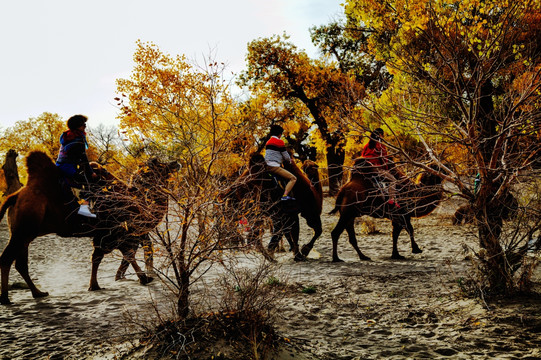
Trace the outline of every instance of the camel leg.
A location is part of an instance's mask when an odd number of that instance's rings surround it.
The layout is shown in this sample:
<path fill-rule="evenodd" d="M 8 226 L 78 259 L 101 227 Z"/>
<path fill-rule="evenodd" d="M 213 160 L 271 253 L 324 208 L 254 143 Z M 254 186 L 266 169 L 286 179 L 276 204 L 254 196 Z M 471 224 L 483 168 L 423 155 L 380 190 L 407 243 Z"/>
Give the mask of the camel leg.
<path fill-rule="evenodd" d="M 308 243 L 303 246 L 301 251 L 302 255 L 306 257 L 310 252 L 313 248 L 315 242 L 323 232 L 322 228 L 321 219 L 318 217 L 316 221 L 309 222 L 308 225 L 310 227 L 314 230 L 314 234 L 312 238 L 309 243 Z"/>
<path fill-rule="evenodd" d="M 49 295 L 49 293 L 40 291 L 35 285 L 31 279 L 28 270 L 28 246 L 23 246 L 19 254 L 16 259 L 15 263 L 15 267 L 27 284 L 34 298 L 38 298 L 45 297 Z"/>
<path fill-rule="evenodd" d="M 403 227 L 403 223 L 396 221 L 392 221 L 393 230 L 392 233 L 393 248 L 392 253 L 391 259 L 403 260 L 405 257 L 399 254 L 397 247 L 397 243 L 398 239 Z"/>
<path fill-rule="evenodd" d="M 254 242 L 257 252 L 258 250 L 261 254 L 262 253 L 266 260 L 270 261 L 271 262 L 276 262 L 276 261 L 271 254 L 263 245 L 261 237 L 260 236 L 254 239 L 255 242 Z"/>
<path fill-rule="evenodd" d="M 298 215 L 293 215 L 288 218 L 287 225 L 286 237 L 288 241 L 292 248 L 294 255 L 294 261 L 304 261 L 305 257 L 301 253 L 299 249 L 299 236 L 300 230 L 299 219 Z"/>
<path fill-rule="evenodd" d="M 128 261 L 127 261 L 123 258 L 121 261 L 121 263 L 118 269 L 115 277 L 115 281 L 122 280 L 120 279 L 125 279 L 125 274 L 129 266 L 130 265 Z"/>
<path fill-rule="evenodd" d="M 139 282 L 143 285 L 145 285 L 153 281 L 153 278 L 146 275 L 146 273 L 141 269 L 137 263 L 136 258 L 135 260 L 136 249 L 130 249 L 123 251 L 124 260 L 130 263 L 139 279 Z"/>
<path fill-rule="evenodd" d="M 10 241 L 0 257 L 1 284 L 0 304 L 5 305 L 11 304 L 8 295 L 9 278 L 9 274 L 11 266 L 15 259 L 14 253 L 15 251 L 12 240 Z"/>
<path fill-rule="evenodd" d="M 357 253 L 361 261 L 366 260 L 371 260 L 370 258 L 364 255 L 361 251 L 358 246 L 358 243 L 356 237 L 354 225 L 354 221 L 350 221 L 346 226 L 346 230 L 348 234 L 349 241 Z"/>
<path fill-rule="evenodd" d="M 411 219 L 409 217 L 407 218 L 406 219 L 406 224 L 405 228 L 410 237 L 411 243 L 412 253 L 417 254 L 422 253 L 422 250 L 420 249 L 415 241 L 414 236 L 414 231 L 413 227 L 411 223 Z"/>
<path fill-rule="evenodd" d="M 260 220 L 254 220 L 253 224 L 250 228 L 250 230 L 247 237 L 247 245 L 250 246 L 258 246 L 258 243 L 261 243 L 261 237 L 264 231 L 263 228 L 264 222 Z"/>
<path fill-rule="evenodd" d="M 145 270 L 148 276 L 150 276 L 154 275 L 154 268 L 153 264 L 154 256 L 153 258 L 154 251 L 153 244 L 149 234 L 144 234 L 146 235 L 143 235 L 142 241 L 141 241 L 144 253 L 145 265 Z"/>
<path fill-rule="evenodd" d="M 91 260 L 92 265 L 90 285 L 88 290 L 91 291 L 100 290 L 101 288 L 98 283 L 97 278 L 98 269 L 101 262 L 105 254 L 105 253 L 102 249 L 98 247 L 94 247 L 94 250 L 92 254 L 92 262 Z"/>
<path fill-rule="evenodd" d="M 344 213 L 342 213 L 338 222 L 334 229 L 332 230 L 331 235 L 333 245 L 332 256 L 332 262 L 343 262 L 338 256 L 337 251 L 337 247 L 339 238 L 342 233 L 346 227 L 347 223 L 354 220 L 354 218 L 350 219 L 351 218 Z"/>
<path fill-rule="evenodd" d="M 282 234 L 281 230 L 277 232 L 273 223 L 273 234 L 271 238 L 267 247 L 268 250 L 274 252 L 278 248 L 280 241 L 282 238 Z M 288 239 L 287 239 L 288 241 L 290 240 Z"/>

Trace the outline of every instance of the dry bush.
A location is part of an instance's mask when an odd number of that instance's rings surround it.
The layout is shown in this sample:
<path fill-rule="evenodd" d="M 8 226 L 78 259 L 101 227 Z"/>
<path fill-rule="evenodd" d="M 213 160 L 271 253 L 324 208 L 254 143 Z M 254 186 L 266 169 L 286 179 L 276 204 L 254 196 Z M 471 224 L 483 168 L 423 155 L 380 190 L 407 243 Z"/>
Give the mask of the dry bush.
<path fill-rule="evenodd" d="M 532 278 L 534 271 L 539 265 L 541 258 L 541 181 L 529 177 L 528 180 L 520 182 L 522 196 L 518 200 L 519 204 L 507 221 L 503 223 L 500 241 L 502 249 L 501 255 L 506 263 L 506 267 L 501 267 L 502 271 L 495 274 L 491 271 L 490 256 L 484 248 L 472 253 L 476 255 L 472 259 L 472 271 L 469 278 L 460 280 L 459 285 L 466 294 L 477 296 L 483 299 L 494 293 L 517 294 L 527 294 L 532 292 L 534 284 Z M 505 279 L 501 284 L 506 284 L 506 288 L 494 289 L 487 274 Z M 469 247 L 467 251 L 473 251 Z"/>
<path fill-rule="evenodd" d="M 286 284 L 283 275 L 277 275 L 278 271 L 273 264 L 236 254 L 222 263 L 223 267 L 217 271 L 222 275 L 216 279 L 202 285 L 197 296 L 207 299 L 208 303 L 204 305 L 206 311 L 197 312 L 192 309 L 192 315 L 184 319 L 166 314 L 164 304 L 154 304 L 155 314 L 152 319 L 131 318 L 130 321 L 140 327 L 144 334 L 138 346 L 148 358 L 195 359 L 265 359 L 284 340 L 274 331 L 274 321 L 279 311 L 279 304 L 285 293 Z"/>

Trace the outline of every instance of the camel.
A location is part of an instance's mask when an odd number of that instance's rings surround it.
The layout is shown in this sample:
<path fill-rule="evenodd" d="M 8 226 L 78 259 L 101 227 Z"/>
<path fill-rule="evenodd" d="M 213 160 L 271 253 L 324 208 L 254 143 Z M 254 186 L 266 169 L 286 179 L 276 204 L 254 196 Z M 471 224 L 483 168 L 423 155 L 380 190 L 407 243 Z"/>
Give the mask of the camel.
<path fill-rule="evenodd" d="M 257 153 L 250 157 L 248 169 L 237 178 L 231 190 L 226 196 L 237 209 L 243 209 L 252 213 L 270 218 L 272 222 L 272 236 L 270 244 L 277 244 L 283 235 L 285 236 L 291 247 L 296 261 L 304 260 L 304 256 L 300 253 L 298 244 L 299 234 L 299 219 L 298 215 L 299 211 L 296 202 L 289 201 L 285 202 L 280 200 L 283 190 L 279 187 L 275 178 L 266 170 L 265 159 L 261 154 Z M 264 223 L 263 218 L 258 218 L 256 223 L 251 224 L 252 229 L 248 237 L 248 242 L 255 244 L 268 260 L 274 260 L 261 245 L 261 239 L 262 227 Z"/>
<path fill-rule="evenodd" d="M 431 172 L 426 171 L 422 173 L 419 180 L 416 184 L 407 179 L 402 177 L 397 188 L 399 194 L 398 201 L 401 206 L 400 208 L 387 204 L 387 197 L 383 195 L 381 190 L 375 187 L 369 173 L 371 168 L 365 159 L 361 158 L 355 160 L 350 180 L 342 187 L 337 195 L 335 208 L 329 213 L 340 213 L 339 221 L 331 233 L 333 244 L 332 262 L 342 262 L 338 256 L 337 249 L 338 239 L 344 230 L 348 232 L 349 240 L 361 260 L 370 260 L 370 258 L 364 255 L 359 248 L 355 234 L 354 223 L 355 218 L 362 215 L 367 215 L 377 218 L 387 218 L 391 220 L 393 228 L 392 234 L 393 246 L 391 259 L 405 259 L 399 253 L 397 247 L 397 240 L 404 227 L 408 233 L 411 240 L 412 253 L 421 253 L 422 251 L 415 242 L 413 228 L 411 222 L 411 217 L 422 217 L 428 215 L 437 207 L 443 196 L 442 178 Z"/>
<path fill-rule="evenodd" d="M 323 194 L 322 187 L 319 176 L 319 168 L 317 164 L 310 160 L 305 160 L 302 166 L 302 170 L 294 163 L 285 164 L 286 169 L 296 176 L 297 180 L 292 192 L 297 202 L 298 207 L 300 211 L 300 215 L 306 220 L 308 226 L 314 230 L 314 234 L 310 241 L 302 247 L 301 252 L 302 256 L 308 256 L 313 247 L 315 242 L 322 233 L 322 226 L 321 217 L 323 201 Z M 276 247 L 279 243 L 270 243 L 269 247 Z"/>
<path fill-rule="evenodd" d="M 495 214 L 495 216 L 500 217 L 504 220 L 508 220 L 516 216 L 518 209 L 519 205 L 518 200 L 511 194 L 512 193 L 508 191 L 493 200 L 495 204 L 493 208 L 500 213 Z M 453 216 L 452 221 L 453 225 L 461 225 L 465 224 L 474 223 L 475 219 L 475 214 L 473 204 L 469 203 L 463 205 L 456 210 Z"/>
<path fill-rule="evenodd" d="M 23 186 L 20 182 L 17 167 L 16 158 L 18 157 L 18 153 L 15 150 L 11 149 L 6 153 L 5 162 L 2 168 L 6 182 L 7 187 L 6 191 L 4 195 L 10 195 L 18 190 Z"/>
<path fill-rule="evenodd" d="M 95 163 L 91 164 L 95 171 L 100 176 L 100 180 L 93 186 L 92 197 L 97 212 L 107 219 L 108 229 L 116 228 L 120 233 L 106 234 L 106 242 L 102 239 L 98 247 L 94 240 L 94 251 L 92 255 L 92 272 L 90 290 L 99 290 L 100 288 L 97 282 L 97 271 L 103 256 L 115 249 L 115 244 L 120 242 L 113 239 L 120 234 L 122 241 L 133 244 L 137 250 L 137 243 L 142 244 L 145 254 L 146 269 L 152 271 L 153 263 L 153 251 L 152 244 L 149 234 L 162 220 L 168 208 L 168 193 L 163 190 L 167 186 L 166 181 L 171 173 L 179 169 L 180 165 L 175 161 L 165 164 L 154 158 L 145 163 L 132 175 L 129 184 L 125 184 L 104 168 Z M 133 258 L 124 256 L 115 278 L 116 280 L 123 279 L 128 266 L 136 264 Z M 107 242 L 107 238 L 114 240 Z"/>
<path fill-rule="evenodd" d="M 97 273 L 99 265 L 104 255 L 117 248 L 122 252 L 124 261 L 132 265 L 141 283 L 145 284 L 153 280 L 141 270 L 135 259 L 135 253 L 141 242 L 146 242 L 150 226 L 159 222 L 163 217 L 166 207 L 159 205 L 160 214 L 156 214 L 151 220 L 143 221 L 142 227 L 136 222 L 156 208 L 144 207 L 153 202 L 162 204 L 168 200 L 165 195 L 151 195 L 147 192 L 157 191 L 156 186 L 166 179 L 170 173 L 177 170 L 179 166 L 177 162 L 162 164 L 155 160 L 146 163 L 139 171 L 137 176 L 145 180 L 134 181 L 131 186 L 126 185 L 102 168 L 93 165 L 100 178 L 96 186 L 100 190 L 92 195 L 91 201 L 95 202 L 96 219 L 85 218 L 77 214 L 77 204 L 73 195 L 71 200 L 66 194 L 66 187 L 62 185 L 60 172 L 51 159 L 44 152 L 34 151 L 27 156 L 28 181 L 25 187 L 7 197 L 0 209 L 0 221 L 9 209 L 8 216 L 11 237 L 0 258 L 1 283 L 0 304 L 10 304 L 8 293 L 9 272 L 12 264 L 15 260 L 15 267 L 26 282 L 34 298 L 48 296 L 47 292 L 40 291 L 31 280 L 28 270 L 28 245 L 36 238 L 43 235 L 54 233 L 62 237 L 92 237 L 94 249 L 92 256 L 92 270 L 89 290 L 98 290 Z M 117 277 L 124 271 L 121 264 Z"/>

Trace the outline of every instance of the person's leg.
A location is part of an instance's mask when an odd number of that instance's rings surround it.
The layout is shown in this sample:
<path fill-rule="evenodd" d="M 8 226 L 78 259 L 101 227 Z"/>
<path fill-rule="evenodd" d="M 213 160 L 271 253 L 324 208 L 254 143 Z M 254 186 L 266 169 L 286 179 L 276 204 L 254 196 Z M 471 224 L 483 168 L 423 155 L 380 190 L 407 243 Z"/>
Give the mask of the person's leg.
<path fill-rule="evenodd" d="M 380 174 L 388 181 L 389 187 L 389 203 L 392 204 L 397 205 L 395 206 L 400 207 L 396 199 L 397 199 L 396 194 L 397 196 L 396 189 L 396 184 L 397 180 L 389 171 L 383 170 L 379 170 Z"/>
<path fill-rule="evenodd" d="M 293 188 L 296 182 L 297 178 L 292 174 L 288 171 L 281 167 L 269 167 L 269 172 L 270 172 L 283 178 L 287 180 L 288 180 L 288 182 L 285 187 L 283 197 L 287 197 Z"/>
<path fill-rule="evenodd" d="M 80 192 L 82 187 L 79 181 L 78 174 L 75 165 L 71 164 L 57 164 L 63 175 L 66 182 L 74 189 Z M 77 213 L 82 216 L 94 218 L 97 216 L 90 211 L 89 202 L 78 194 L 74 198 L 79 198 L 83 201 L 77 205 L 79 206 Z"/>

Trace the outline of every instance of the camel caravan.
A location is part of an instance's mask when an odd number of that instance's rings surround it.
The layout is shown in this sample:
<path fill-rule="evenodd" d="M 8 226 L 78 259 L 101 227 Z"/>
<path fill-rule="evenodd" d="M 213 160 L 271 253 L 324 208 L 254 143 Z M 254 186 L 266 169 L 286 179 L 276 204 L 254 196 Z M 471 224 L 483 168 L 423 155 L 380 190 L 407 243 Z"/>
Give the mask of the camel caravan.
<path fill-rule="evenodd" d="M 27 157 L 28 181 L 26 185 L 6 198 L 0 209 L 0 220 L 7 211 L 11 237 L 0 258 L 1 280 L 0 304 L 9 304 L 8 291 L 9 272 L 13 262 L 35 298 L 48 296 L 34 285 L 28 271 L 28 251 L 30 242 L 40 236 L 53 233 L 63 237 L 91 237 L 94 248 L 91 262 L 92 268 L 89 290 L 100 290 L 97 278 L 99 265 L 104 256 L 115 249 L 121 251 L 123 258 L 115 279 L 123 278 L 127 267 L 131 264 L 142 285 L 148 283 L 153 279 L 140 268 L 135 259 L 136 250 L 142 245 L 145 250 L 146 271 L 152 268 L 152 243 L 149 234 L 162 220 L 167 210 L 167 192 L 161 191 L 158 185 L 165 186 L 167 178 L 180 167 L 177 162 L 164 164 L 155 159 L 149 160 L 132 177 L 130 183 L 124 183 L 104 168 L 93 162 L 92 167 L 99 177 L 92 189 L 93 210 L 97 215 L 96 219 L 85 218 L 75 212 L 70 202 L 77 201 L 75 197 L 67 201 L 61 185 L 61 176 L 52 160 L 43 152 L 32 152 Z M 293 161 L 285 166 L 298 178 L 292 191 L 295 201 L 281 201 L 280 196 L 283 186 L 277 178 L 270 175 L 266 170 L 263 155 L 255 154 L 250 159 L 248 168 L 237 180 L 228 196 L 234 206 L 239 206 L 242 199 L 258 199 L 261 216 L 271 218 L 272 236 L 266 250 L 260 243 L 258 249 L 270 260 L 274 260 L 270 253 L 276 249 L 283 235 L 289 243 L 295 260 L 300 262 L 306 258 L 323 231 L 321 221 L 323 192 L 317 164 L 307 159 L 301 169 Z M 436 207 L 442 196 L 441 178 L 429 172 L 424 172 L 417 184 L 403 177 L 399 187 L 403 206 L 398 209 L 391 208 L 386 201 L 386 195 L 374 183 L 366 161 L 358 159 L 353 167 L 349 181 L 339 191 L 332 213 L 339 212 L 340 218 L 332 233 L 333 249 L 332 262 L 340 261 L 337 252 L 337 241 L 344 229 L 348 232 L 350 242 L 357 252 L 361 260 L 369 260 L 358 248 L 354 227 L 354 218 L 363 215 L 390 219 L 393 227 L 393 246 L 392 259 L 404 258 L 397 251 L 397 238 L 404 227 L 410 236 L 413 254 L 421 252 L 414 239 L 410 218 L 427 215 Z M 310 241 L 300 248 L 299 243 L 299 213 L 314 233 Z M 247 236 L 256 243 L 261 241 L 263 225 L 252 224 L 253 232 Z"/>
<path fill-rule="evenodd" d="M 123 257 L 115 278 L 122 279 L 129 265 L 133 267 L 142 285 L 152 282 L 153 246 L 150 234 L 162 221 L 168 209 L 168 178 L 181 167 L 177 161 L 163 163 L 154 158 L 141 165 L 127 184 L 96 163 L 90 163 L 93 178 L 84 196 L 94 205 L 82 215 L 78 199 L 71 190 L 58 166 L 43 152 L 33 151 L 26 158 L 28 178 L 25 186 L 7 196 L 0 208 L 0 221 L 7 212 L 10 239 L 0 258 L 1 284 L 0 304 L 10 304 L 8 293 L 10 268 L 13 264 L 27 284 L 34 298 L 48 296 L 47 292 L 40 291 L 33 282 L 28 271 L 28 257 L 29 245 L 35 238 L 48 234 L 56 234 L 62 237 L 91 237 L 93 245 L 89 291 L 100 290 L 97 278 L 100 263 L 105 255 L 118 248 Z M 285 156 L 285 149 L 277 136 L 266 150 L 266 157 L 258 153 L 252 155 L 245 171 L 235 179 L 229 191 L 221 198 L 233 209 L 245 209 L 228 214 L 253 213 L 257 219 L 252 225 L 245 243 L 254 244 L 267 260 L 274 261 L 273 252 L 277 250 L 283 236 L 288 242 L 295 261 L 304 261 L 323 232 L 322 225 L 323 192 L 318 166 L 307 159 L 299 169 L 290 153 Z M 397 239 L 404 228 L 411 238 L 412 253 L 422 252 L 415 241 L 411 218 L 425 216 L 434 210 L 443 196 L 442 180 L 436 167 L 428 167 L 421 173 L 418 182 L 413 182 L 392 166 L 393 175 L 382 176 L 378 169 L 366 156 L 355 160 L 349 180 L 338 192 L 335 207 L 330 214 L 339 213 L 340 217 L 332 233 L 332 262 L 340 262 L 337 247 L 339 237 L 345 229 L 350 242 L 361 260 L 370 260 L 358 247 L 354 226 L 356 217 L 364 215 L 392 220 L 392 259 L 403 259 L 397 249 Z M 313 231 L 312 239 L 301 247 L 299 243 L 300 215 Z M 285 159 L 278 172 L 284 170 L 288 173 L 279 175 L 269 165 L 269 149 L 273 150 Z M 266 218 L 271 225 L 271 239 L 266 248 L 261 244 Z M 144 248 L 146 272 L 140 268 L 134 256 L 140 245 Z M 390 176 L 399 180 L 391 188 L 384 178 Z M 239 219 L 228 219 L 238 225 Z"/>

